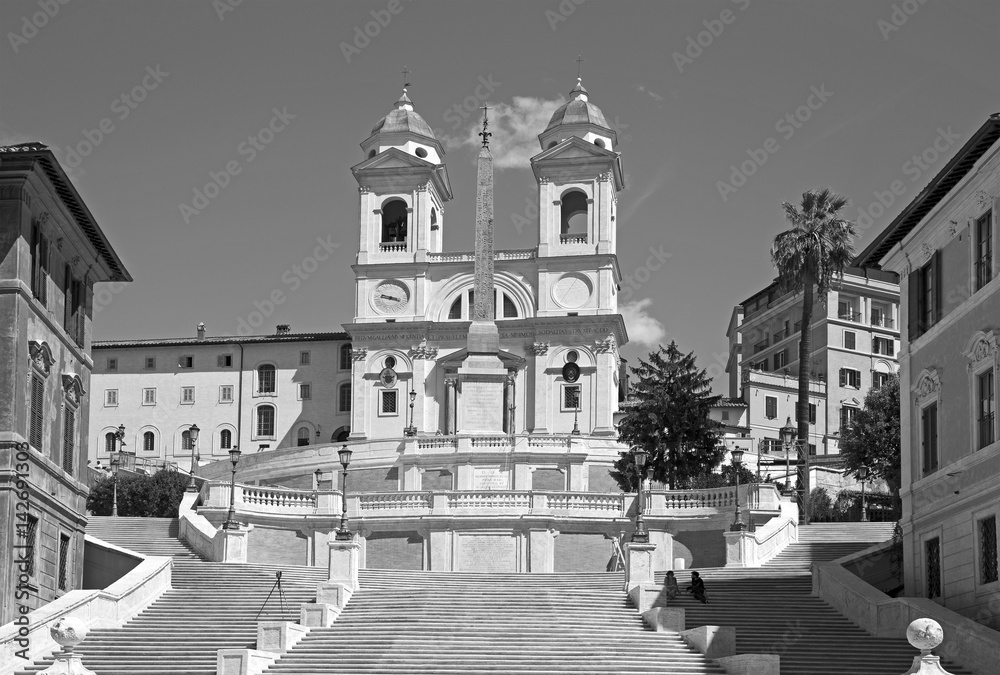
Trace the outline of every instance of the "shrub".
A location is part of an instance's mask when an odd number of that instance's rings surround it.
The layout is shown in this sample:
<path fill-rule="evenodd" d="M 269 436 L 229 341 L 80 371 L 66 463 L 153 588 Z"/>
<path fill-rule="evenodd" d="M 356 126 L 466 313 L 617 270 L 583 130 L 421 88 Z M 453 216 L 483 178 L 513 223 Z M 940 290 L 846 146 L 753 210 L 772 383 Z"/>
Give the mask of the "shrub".
<path fill-rule="evenodd" d="M 177 512 L 188 480 L 187 476 L 174 471 L 160 471 L 152 475 L 135 474 L 127 472 L 120 472 L 117 479 L 117 495 L 118 515 L 125 517 L 156 517 L 173 518 L 177 516 Z M 111 516 L 115 479 L 110 476 L 99 480 L 92 488 L 87 500 L 87 509 L 96 516 Z"/>

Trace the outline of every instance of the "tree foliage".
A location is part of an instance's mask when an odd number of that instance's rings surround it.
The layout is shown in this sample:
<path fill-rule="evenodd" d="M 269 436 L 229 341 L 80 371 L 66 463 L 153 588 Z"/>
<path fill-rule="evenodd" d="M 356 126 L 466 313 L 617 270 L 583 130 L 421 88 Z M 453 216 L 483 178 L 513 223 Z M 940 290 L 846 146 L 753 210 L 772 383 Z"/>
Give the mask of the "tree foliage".
<path fill-rule="evenodd" d="M 687 482 L 679 486 L 683 489 L 703 489 L 736 486 L 736 471 L 733 465 L 727 464 L 722 467 L 721 473 L 713 472 L 689 478 Z M 739 485 L 745 485 L 757 482 L 756 474 L 742 463 L 739 468 Z"/>
<path fill-rule="evenodd" d="M 615 464 L 611 474 L 623 491 L 636 491 L 640 481 L 634 465 L 634 450 L 641 447 L 649 453 L 647 468 L 652 470 L 652 479 L 668 484 L 672 489 L 696 476 L 707 474 L 720 464 L 725 452 L 717 440 L 720 423 L 710 418 L 710 408 L 721 398 L 711 394 L 711 379 L 704 370 L 697 367 L 693 353 L 682 354 L 672 341 L 669 346 L 650 353 L 648 361 L 639 360 L 639 366 L 631 369 L 633 376 L 629 397 L 631 404 L 618 428 L 620 441 L 631 448 Z"/>
<path fill-rule="evenodd" d="M 119 472 L 117 479 L 117 495 L 118 515 L 125 517 L 159 517 L 172 518 L 177 517 L 178 509 L 188 481 L 188 476 L 174 471 L 160 471 L 152 475 L 136 474 L 128 472 Z M 111 516 L 114 494 L 115 477 L 109 476 L 98 481 L 91 490 L 87 500 L 87 509 L 95 515 Z"/>
<path fill-rule="evenodd" d="M 784 292 L 803 292 L 803 296 L 798 363 L 797 438 L 804 440 L 809 438 L 809 418 L 808 413 L 813 296 L 814 290 L 818 294 L 821 304 L 825 304 L 827 293 L 842 277 L 854 254 L 852 242 L 858 233 L 854 224 L 839 215 L 847 205 L 849 200 L 825 188 L 803 192 L 800 207 L 784 201 L 782 205 L 786 218 L 792 228 L 775 236 L 770 256 L 778 272 L 778 284 Z M 799 484 L 803 494 L 809 495 L 808 453 L 803 453 L 804 465 L 800 467 Z M 809 523 L 809 498 L 803 503 L 805 523 Z"/>
<path fill-rule="evenodd" d="M 859 467 L 866 466 L 869 470 L 869 478 L 884 480 L 892 494 L 898 497 L 901 479 L 900 400 L 900 389 L 898 376 L 894 376 L 882 387 L 870 389 L 865 398 L 863 407 L 858 411 L 852 423 L 844 432 L 840 442 L 840 448 L 846 470 L 857 476 Z"/>

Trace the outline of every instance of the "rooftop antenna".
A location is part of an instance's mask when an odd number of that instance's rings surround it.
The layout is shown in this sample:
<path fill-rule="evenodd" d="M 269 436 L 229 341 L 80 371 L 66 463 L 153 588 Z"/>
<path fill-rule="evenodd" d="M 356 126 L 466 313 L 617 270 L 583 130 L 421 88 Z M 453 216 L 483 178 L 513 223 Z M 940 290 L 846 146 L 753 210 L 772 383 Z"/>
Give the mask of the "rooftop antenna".
<path fill-rule="evenodd" d="M 483 139 L 482 143 L 484 148 L 489 148 L 489 143 L 488 139 L 493 134 L 487 131 L 488 123 L 487 111 L 491 108 L 485 104 L 481 107 L 484 111 L 483 124 L 483 131 L 478 134 Z"/>

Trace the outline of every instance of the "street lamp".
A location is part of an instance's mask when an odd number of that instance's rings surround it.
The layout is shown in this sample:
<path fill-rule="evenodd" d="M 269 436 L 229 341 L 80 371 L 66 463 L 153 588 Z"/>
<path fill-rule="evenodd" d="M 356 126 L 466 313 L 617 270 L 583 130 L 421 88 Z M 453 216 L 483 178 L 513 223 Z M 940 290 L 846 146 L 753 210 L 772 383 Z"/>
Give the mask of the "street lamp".
<path fill-rule="evenodd" d="M 200 431 L 199 427 L 195 423 L 189 427 L 189 441 L 191 444 L 192 461 L 191 466 L 189 483 L 186 490 L 190 492 L 199 491 L 195 479 L 195 469 L 199 458 L 196 454 L 197 443 Z"/>
<path fill-rule="evenodd" d="M 235 484 L 236 468 L 242 452 L 235 445 L 229 452 L 230 460 L 232 464 L 232 474 L 229 511 L 228 510 L 227 519 L 223 525 L 223 529 L 228 530 L 239 529 L 240 525 L 235 519 L 234 505 L 235 493 Z"/>
<path fill-rule="evenodd" d="M 786 425 L 779 430 L 779 433 L 785 454 L 786 465 L 785 472 L 785 488 L 787 492 L 790 489 L 789 468 L 789 451 L 793 444 L 797 432 L 795 427 L 791 425 L 790 415 L 786 420 Z"/>
<path fill-rule="evenodd" d="M 320 481 L 322 477 L 322 470 L 318 468 L 314 473 L 315 479 L 315 489 L 318 491 L 320 488 Z"/>
<path fill-rule="evenodd" d="M 409 397 L 409 424 L 404 431 L 405 435 L 409 437 L 415 437 L 417 433 L 417 430 L 413 423 L 414 415 L 414 406 L 416 395 L 415 390 L 411 389 L 408 395 Z"/>
<path fill-rule="evenodd" d="M 347 528 L 347 509 L 346 494 L 347 470 L 350 463 L 352 452 L 346 444 L 338 452 L 340 462 L 343 467 L 342 502 L 342 514 L 339 528 L 334 539 L 340 541 L 351 541 L 353 537 L 351 533 Z"/>
<path fill-rule="evenodd" d="M 738 448 L 734 448 L 731 453 L 732 460 L 732 464 L 734 468 L 736 477 L 736 510 L 734 523 L 730 526 L 730 531 L 744 531 L 746 527 L 742 520 L 741 516 L 739 492 L 739 473 L 742 462 L 744 451 Z"/>
<path fill-rule="evenodd" d="M 644 520 L 644 489 L 645 465 L 649 454 L 643 449 L 637 449 L 634 453 L 635 462 L 639 480 L 638 487 L 638 497 L 635 529 L 631 538 L 632 543 L 649 543 L 649 535 Z"/>
<path fill-rule="evenodd" d="M 869 472 L 868 466 L 861 466 L 857 471 L 857 475 L 861 482 L 861 522 L 867 522 L 866 506 L 865 499 L 865 482 Z"/>
<path fill-rule="evenodd" d="M 116 518 L 118 515 L 117 502 L 117 478 L 120 465 L 120 453 L 116 452 L 117 453 L 112 453 L 111 462 L 113 478 L 113 500 L 111 516 Z"/>

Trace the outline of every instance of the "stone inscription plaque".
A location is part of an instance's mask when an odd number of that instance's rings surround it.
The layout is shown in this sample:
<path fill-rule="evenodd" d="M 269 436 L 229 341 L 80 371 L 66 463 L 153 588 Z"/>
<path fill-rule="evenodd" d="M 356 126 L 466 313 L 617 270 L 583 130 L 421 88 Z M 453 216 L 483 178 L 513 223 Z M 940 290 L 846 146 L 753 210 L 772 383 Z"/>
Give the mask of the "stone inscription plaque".
<path fill-rule="evenodd" d="M 516 539 L 510 535 L 461 535 L 460 539 L 459 560 L 458 570 L 473 572 L 510 573 L 517 571 L 517 562 Z"/>
<path fill-rule="evenodd" d="M 463 431 L 466 430 L 502 434 L 503 414 L 503 387 L 501 382 L 487 382 L 463 381 L 459 404 L 461 409 L 461 426 Z"/>
<path fill-rule="evenodd" d="M 478 468 L 473 468 L 473 490 L 489 491 L 492 490 L 506 490 L 510 489 L 510 471 L 497 468 Z"/>

